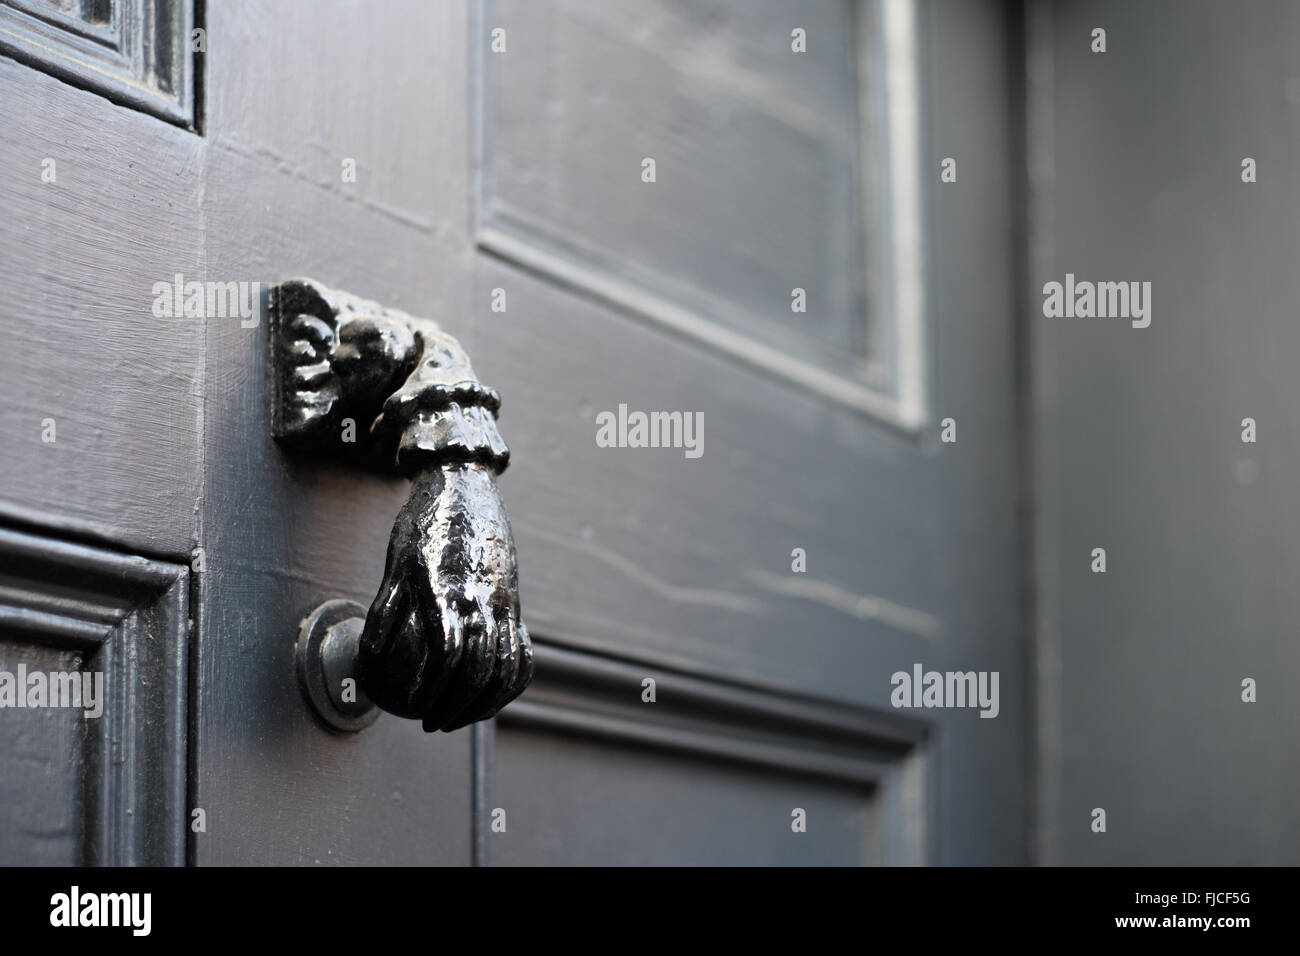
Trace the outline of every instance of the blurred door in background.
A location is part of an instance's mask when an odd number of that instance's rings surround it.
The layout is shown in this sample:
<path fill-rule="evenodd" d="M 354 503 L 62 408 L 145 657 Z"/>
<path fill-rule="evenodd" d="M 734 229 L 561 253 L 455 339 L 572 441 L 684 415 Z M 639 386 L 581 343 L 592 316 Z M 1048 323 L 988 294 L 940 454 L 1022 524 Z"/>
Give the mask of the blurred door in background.
<path fill-rule="evenodd" d="M 1295 363 L 1300 351 L 1300 276 L 1295 267 L 1300 190 L 1295 161 L 1300 110 L 1300 8 L 1286 2 L 1100 3 L 1033 8 L 1030 20 L 1030 139 L 1038 223 L 1030 276 L 1038 458 L 1039 649 L 1040 857 L 1064 864 L 1294 865 L 1300 843 L 1300 755 L 1295 744 L 1300 656 L 1295 653 L 1300 571 Z M 1081 279 L 1150 282 L 1150 326 L 1135 329 L 1128 321 L 1044 319 L 1038 289 L 1069 272 Z M 1094 808 L 1107 810 L 1107 833 L 1091 831 Z M 1091 552 L 1106 548 L 1106 574 L 1093 573 Z M 1092 32 L 1106 29 L 1107 51 L 1094 54 Z"/>

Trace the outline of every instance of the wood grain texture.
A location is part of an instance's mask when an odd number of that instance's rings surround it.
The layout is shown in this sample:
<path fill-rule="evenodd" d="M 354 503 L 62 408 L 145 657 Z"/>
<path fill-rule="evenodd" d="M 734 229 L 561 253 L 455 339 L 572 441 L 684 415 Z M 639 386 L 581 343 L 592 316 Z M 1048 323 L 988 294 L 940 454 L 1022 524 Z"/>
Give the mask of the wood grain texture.
<path fill-rule="evenodd" d="M 117 0 L 108 4 L 53 4 L 39 0 L 12 0 L 0 6 L 0 51 L 77 87 L 91 90 L 129 108 L 139 109 L 189 129 L 196 129 L 194 54 L 190 48 L 196 5 L 192 0 Z"/>
<path fill-rule="evenodd" d="M 203 525 L 210 566 L 202 581 L 198 798 L 215 822 L 196 842 L 199 863 L 386 864 L 461 864 L 470 862 L 470 734 L 425 735 L 417 723 L 386 717 L 357 736 L 330 735 L 313 720 L 297 687 L 292 654 L 299 618 L 326 597 L 350 597 L 369 605 L 381 577 L 386 542 L 407 483 L 284 452 L 269 438 L 265 323 L 251 330 L 216 321 L 208 323 Z M 445 235 L 447 222 L 465 221 L 466 152 L 449 148 L 465 141 L 463 88 L 455 63 L 464 56 L 464 10 L 412 2 L 387 6 L 382 16 L 348 3 L 221 7 L 209 11 L 210 50 L 209 73 L 206 264 L 209 275 L 273 283 L 303 273 L 419 315 L 455 315 L 468 250 Z M 344 158 L 357 159 L 357 183 L 341 181 Z"/>
<path fill-rule="evenodd" d="M 0 406 L 0 496 L 12 507 L 57 514 L 91 526 L 129 546 L 153 553 L 185 554 L 191 548 L 201 476 L 194 463 L 200 460 L 204 332 L 200 321 L 154 318 L 152 286 L 178 272 L 198 276 L 202 262 L 201 142 L 191 134 L 66 85 L 34 69 L 0 57 L 0 129 L 0 171 L 6 184 L 5 214 L 0 220 L 0 258 L 7 278 L 0 308 L 6 343 L 0 364 L 5 400 Z M 42 183 L 42 159 L 54 159 L 57 182 Z M 45 419 L 55 421 L 55 442 L 42 441 Z"/>

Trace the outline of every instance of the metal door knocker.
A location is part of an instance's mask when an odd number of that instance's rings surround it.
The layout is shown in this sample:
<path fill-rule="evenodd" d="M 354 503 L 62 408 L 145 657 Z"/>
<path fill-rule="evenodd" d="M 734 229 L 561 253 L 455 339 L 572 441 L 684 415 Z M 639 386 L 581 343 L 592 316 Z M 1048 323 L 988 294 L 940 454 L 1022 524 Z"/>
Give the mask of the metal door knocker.
<path fill-rule="evenodd" d="M 493 716 L 527 687 L 534 670 L 532 644 L 520 617 L 515 547 L 496 481 L 510 455 L 495 425 L 501 397 L 478 382 L 463 347 L 435 324 L 299 278 L 274 287 L 269 297 L 273 436 L 285 445 L 364 462 L 407 475 L 413 484 L 391 532 L 382 584 L 367 614 L 354 602 L 329 601 L 303 620 L 296 647 L 300 681 L 317 714 L 334 730 L 357 731 L 374 721 L 378 709 L 422 721 L 425 731 L 452 730 Z"/>

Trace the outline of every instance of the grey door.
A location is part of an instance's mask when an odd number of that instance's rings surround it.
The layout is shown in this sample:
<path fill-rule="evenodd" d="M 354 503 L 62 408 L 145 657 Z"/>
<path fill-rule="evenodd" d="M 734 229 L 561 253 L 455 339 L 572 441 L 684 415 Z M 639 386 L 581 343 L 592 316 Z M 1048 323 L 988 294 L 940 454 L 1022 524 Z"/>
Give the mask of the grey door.
<path fill-rule="evenodd" d="M 78 4 L 15 0 L 0 6 L 0 166 L 3 170 L 0 438 L 0 669 L 105 673 L 104 715 L 93 720 L 58 708 L 0 710 L 0 759 L 24 772 L 3 777 L 0 860 L 252 863 L 1023 862 L 1027 821 L 1015 356 L 1009 44 L 999 5 L 825 0 L 792 8 L 776 3 L 231 3 L 195 5 L 132 0 Z M 501 484 L 518 548 L 523 610 L 538 649 L 535 684 L 492 723 L 441 735 L 389 715 L 356 735 L 328 732 L 297 688 L 292 651 L 300 619 L 326 598 L 372 599 L 405 481 L 281 449 L 269 436 L 265 316 L 167 313 L 175 282 L 271 284 L 299 274 L 438 322 L 468 348 L 481 379 L 504 395 L 500 425 L 514 456 Z M 997 708 L 898 707 L 896 675 L 915 671 L 998 674 Z M 667 447 L 637 447 L 636 414 L 683 423 Z"/>
<path fill-rule="evenodd" d="M 1300 211 L 1293 130 L 1300 102 L 1299 10 L 1284 1 L 1234 5 L 1153 2 L 1133 5 L 1051 5 L 1031 22 L 1037 69 L 1030 126 L 1042 236 L 1032 268 L 1041 560 L 1038 642 L 1042 858 L 1049 863 L 1127 865 L 1295 865 L 1300 827 L 1293 688 L 1300 674 L 1295 645 L 1297 552 L 1294 357 L 1297 353 L 1295 227 Z M 1150 282 L 1149 326 L 1119 320 L 1047 320 L 1038 290 L 1071 271 L 1080 279 Z M 1106 549 L 1106 573 L 1095 573 L 1092 551 Z M 1107 30 L 1106 52 L 1093 52 L 1096 28 Z M 1095 809 L 1106 811 L 1106 832 L 1093 828 Z"/>

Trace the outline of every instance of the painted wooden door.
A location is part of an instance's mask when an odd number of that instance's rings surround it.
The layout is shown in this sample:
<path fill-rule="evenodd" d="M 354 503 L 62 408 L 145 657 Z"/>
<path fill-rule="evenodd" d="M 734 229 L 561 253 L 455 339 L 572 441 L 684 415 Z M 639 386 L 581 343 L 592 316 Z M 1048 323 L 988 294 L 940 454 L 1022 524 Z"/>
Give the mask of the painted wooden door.
<path fill-rule="evenodd" d="M 1203 2 L 1047 6 L 1031 21 L 1035 65 L 1030 128 L 1042 238 L 1032 262 L 1040 591 L 1037 623 L 1041 859 L 1054 865 L 1294 866 L 1300 825 L 1300 768 L 1294 743 L 1300 658 L 1295 654 L 1297 549 L 1294 356 L 1298 353 L 1294 224 L 1300 219 L 1293 129 L 1300 103 L 1300 10 L 1273 0 L 1229 6 Z M 1128 281 L 1146 288 L 1142 318 L 1048 319 L 1040 290 L 1069 273 L 1083 282 Z M 1095 548 L 1105 551 L 1105 573 L 1095 573 Z M 1105 834 L 1094 829 L 1098 809 L 1105 811 Z"/>
<path fill-rule="evenodd" d="M 828 0 L 798 5 L 728 2 L 254 3 L 11 0 L 0 5 L 0 330 L 0 670 L 105 675 L 100 717 L 52 707 L 2 708 L 0 861 L 332 864 L 1023 862 L 1027 827 L 1013 262 L 1012 44 L 998 4 Z M 324 599 L 372 599 L 405 481 L 286 451 L 269 437 L 264 291 L 300 274 L 439 323 L 466 346 L 483 381 L 503 393 L 500 426 L 514 457 L 501 482 L 518 549 L 523 608 L 538 650 L 535 684 L 493 722 L 445 735 L 388 715 L 356 735 L 328 732 L 297 688 L 293 651 L 299 620 Z M 924 707 L 899 685 L 930 672 L 999 677 L 985 706 Z M 219 284 L 232 301 L 186 314 L 189 282 Z"/>

